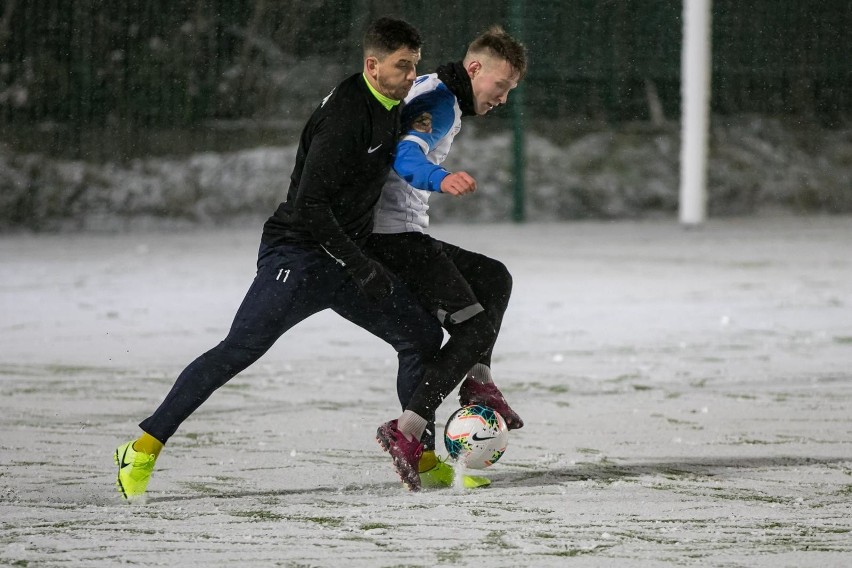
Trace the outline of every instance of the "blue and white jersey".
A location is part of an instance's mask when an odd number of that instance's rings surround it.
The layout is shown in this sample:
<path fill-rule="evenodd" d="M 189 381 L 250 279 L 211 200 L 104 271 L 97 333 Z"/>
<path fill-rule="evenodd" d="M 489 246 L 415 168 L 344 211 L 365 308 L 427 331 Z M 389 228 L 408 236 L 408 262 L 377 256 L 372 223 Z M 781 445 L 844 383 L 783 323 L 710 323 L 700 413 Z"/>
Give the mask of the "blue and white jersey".
<path fill-rule="evenodd" d="M 404 136 L 398 144 L 393 167 L 384 186 L 376 209 L 373 233 L 425 232 L 428 225 L 428 200 L 431 193 L 440 191 L 440 184 L 449 172 L 439 165 L 446 159 L 453 141 L 460 130 L 462 113 L 457 98 L 438 77 L 437 73 L 418 77 L 407 98 L 402 117 Z"/>

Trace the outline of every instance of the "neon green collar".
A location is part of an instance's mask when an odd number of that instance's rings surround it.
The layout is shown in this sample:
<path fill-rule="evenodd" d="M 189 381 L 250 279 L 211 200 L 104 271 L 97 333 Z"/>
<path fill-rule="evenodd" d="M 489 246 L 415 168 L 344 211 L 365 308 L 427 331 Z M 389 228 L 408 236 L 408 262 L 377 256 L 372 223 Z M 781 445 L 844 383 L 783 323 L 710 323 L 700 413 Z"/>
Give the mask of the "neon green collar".
<path fill-rule="evenodd" d="M 387 110 L 391 110 L 395 106 L 397 106 L 400 102 L 399 100 L 395 100 L 385 96 L 375 89 L 372 85 L 367 78 L 365 74 L 362 73 L 362 76 L 370 91 L 373 95 Z"/>

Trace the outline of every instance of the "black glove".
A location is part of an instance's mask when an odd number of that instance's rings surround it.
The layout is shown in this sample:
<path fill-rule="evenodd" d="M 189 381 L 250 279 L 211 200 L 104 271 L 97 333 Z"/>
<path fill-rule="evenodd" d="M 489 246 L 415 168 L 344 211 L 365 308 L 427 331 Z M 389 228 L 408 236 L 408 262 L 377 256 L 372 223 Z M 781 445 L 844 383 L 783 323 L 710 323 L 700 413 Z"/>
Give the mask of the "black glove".
<path fill-rule="evenodd" d="M 365 257 L 363 262 L 355 266 L 348 271 L 360 289 L 363 294 L 371 300 L 377 302 L 383 299 L 392 293 L 394 288 L 392 277 L 385 267 L 375 260 Z"/>

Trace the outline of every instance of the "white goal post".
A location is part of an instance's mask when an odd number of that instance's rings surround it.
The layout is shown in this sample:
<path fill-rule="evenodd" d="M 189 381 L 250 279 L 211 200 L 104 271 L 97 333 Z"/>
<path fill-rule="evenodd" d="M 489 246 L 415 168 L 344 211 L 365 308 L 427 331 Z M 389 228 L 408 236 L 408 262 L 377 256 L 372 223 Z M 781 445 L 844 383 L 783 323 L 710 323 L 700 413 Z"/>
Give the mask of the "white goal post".
<path fill-rule="evenodd" d="M 711 0 L 683 0 L 683 42 L 681 62 L 681 135 L 679 217 L 681 224 L 696 225 L 705 221 L 707 214 L 707 190 L 706 186 L 707 170 L 711 58 Z"/>

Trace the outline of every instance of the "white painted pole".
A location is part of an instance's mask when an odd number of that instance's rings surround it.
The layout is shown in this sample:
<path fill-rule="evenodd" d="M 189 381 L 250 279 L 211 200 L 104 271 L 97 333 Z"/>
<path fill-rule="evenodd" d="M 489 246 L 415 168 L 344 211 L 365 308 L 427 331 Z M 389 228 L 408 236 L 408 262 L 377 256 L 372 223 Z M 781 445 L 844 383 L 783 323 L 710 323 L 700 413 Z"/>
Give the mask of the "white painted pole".
<path fill-rule="evenodd" d="M 681 63 L 681 90 L 682 94 L 680 184 L 679 214 L 681 223 L 689 225 L 700 224 L 706 220 L 707 210 L 707 192 L 706 185 L 710 84 L 711 48 L 711 0 L 683 0 L 683 45 Z"/>

